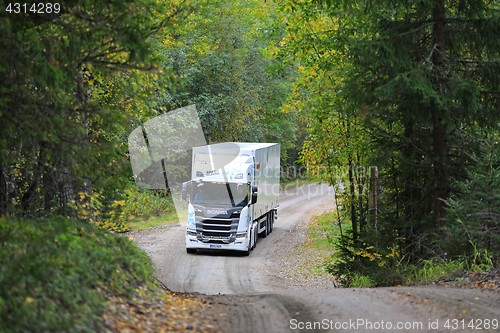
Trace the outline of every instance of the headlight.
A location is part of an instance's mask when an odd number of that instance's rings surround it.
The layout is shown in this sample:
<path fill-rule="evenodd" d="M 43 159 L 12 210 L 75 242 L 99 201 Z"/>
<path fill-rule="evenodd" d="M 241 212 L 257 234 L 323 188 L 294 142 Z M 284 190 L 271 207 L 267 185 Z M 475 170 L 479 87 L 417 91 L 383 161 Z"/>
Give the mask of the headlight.
<path fill-rule="evenodd" d="M 242 179 L 243 178 L 243 174 L 242 173 L 238 173 L 235 177 L 235 179 Z"/>
<path fill-rule="evenodd" d="M 238 233 L 236 234 L 236 238 L 246 238 L 247 233 L 245 232 L 243 233 Z"/>
<path fill-rule="evenodd" d="M 203 172 L 199 171 L 196 171 L 196 177 L 204 177 L 204 176 Z"/>
<path fill-rule="evenodd" d="M 197 235 L 198 234 L 194 231 L 189 231 L 188 229 L 187 233 L 189 236 L 193 236 L 196 237 Z"/>

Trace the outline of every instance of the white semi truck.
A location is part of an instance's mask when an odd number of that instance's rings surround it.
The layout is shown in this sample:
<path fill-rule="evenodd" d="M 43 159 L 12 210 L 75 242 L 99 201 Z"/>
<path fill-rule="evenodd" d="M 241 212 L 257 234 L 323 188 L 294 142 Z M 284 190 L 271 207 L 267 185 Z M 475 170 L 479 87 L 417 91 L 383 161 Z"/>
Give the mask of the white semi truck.
<path fill-rule="evenodd" d="M 250 251 L 256 246 L 258 236 L 265 237 L 273 230 L 273 224 L 277 216 L 280 174 L 280 145 L 276 143 L 222 143 L 193 148 L 191 180 L 183 184 L 182 195 L 184 200 L 188 200 L 188 217 L 186 233 L 186 249 L 188 253 L 195 253 L 197 249 L 206 250 L 213 249 L 241 251 L 245 255 L 249 255 Z"/>

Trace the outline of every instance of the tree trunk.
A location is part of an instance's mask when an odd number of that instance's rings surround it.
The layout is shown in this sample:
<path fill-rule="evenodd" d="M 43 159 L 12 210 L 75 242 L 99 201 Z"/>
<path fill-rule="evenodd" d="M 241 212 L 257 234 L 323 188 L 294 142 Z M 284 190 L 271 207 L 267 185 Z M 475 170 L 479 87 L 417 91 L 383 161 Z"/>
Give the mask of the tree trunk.
<path fill-rule="evenodd" d="M 369 203 L 369 207 L 370 223 L 374 228 L 375 231 L 377 231 L 377 188 L 378 172 L 378 168 L 374 166 L 370 168 L 370 182 Z"/>
<path fill-rule="evenodd" d="M 432 119 L 433 123 L 432 130 L 434 161 L 434 171 L 435 179 L 433 204 L 435 221 L 437 226 L 442 226 L 442 222 L 447 213 L 444 201 L 448 198 L 450 188 L 448 176 L 447 157 L 446 132 L 444 123 L 445 111 L 437 105 Z M 439 95 L 443 95 L 446 90 L 446 63 L 445 24 L 445 0 L 436 0 L 436 4 L 433 13 L 433 17 L 434 25 L 433 32 L 436 48 L 433 53 L 433 60 L 435 75 L 435 88 Z"/>
<path fill-rule="evenodd" d="M 355 187 L 355 180 L 353 174 L 353 165 L 352 160 L 353 159 L 349 158 L 349 171 L 348 171 L 350 187 L 351 199 L 351 220 L 353 231 L 353 238 L 355 241 L 358 237 L 358 229 L 356 209 Z"/>
<path fill-rule="evenodd" d="M 8 191 L 8 180 L 6 171 L 6 167 L 3 165 L 1 165 L 0 170 L 0 216 L 3 216 L 8 215 L 7 206 L 10 199 L 9 200 Z"/>
<path fill-rule="evenodd" d="M 85 81 L 85 75 L 88 75 L 88 69 L 80 65 L 79 68 L 79 74 L 77 78 L 77 90 L 76 95 L 77 99 L 80 104 L 81 112 L 81 120 L 82 126 L 84 130 L 84 134 L 81 140 L 84 147 L 90 145 L 89 136 L 88 120 L 88 116 L 86 108 L 86 104 L 88 104 L 89 98 L 89 94 L 88 85 Z M 90 202 L 90 198 L 92 194 L 93 189 L 90 177 L 85 177 L 83 180 L 83 188 L 80 190 L 85 193 L 89 201 L 87 204 L 85 209 L 87 218 L 83 222 L 88 222 L 91 220 L 95 220 L 95 218 L 92 214 L 92 210 L 93 208 Z M 78 191 L 69 190 L 75 195 L 76 195 Z M 63 192 L 59 195 L 63 196 Z"/>
<path fill-rule="evenodd" d="M 365 176 L 365 172 L 364 168 L 361 168 L 359 153 L 357 153 L 358 171 L 357 173 L 358 177 L 358 193 L 359 217 L 359 237 L 362 238 L 363 236 L 363 231 L 365 223 L 364 218 L 365 218 L 364 214 L 363 201 L 363 195 Z"/>

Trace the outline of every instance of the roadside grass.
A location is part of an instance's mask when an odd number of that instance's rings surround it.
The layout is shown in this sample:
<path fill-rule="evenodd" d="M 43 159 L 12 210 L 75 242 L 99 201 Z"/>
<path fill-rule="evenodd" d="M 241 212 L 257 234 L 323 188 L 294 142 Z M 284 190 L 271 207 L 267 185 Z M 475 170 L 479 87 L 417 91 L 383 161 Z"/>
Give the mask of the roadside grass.
<path fill-rule="evenodd" d="M 444 281 L 452 281 L 459 284 L 463 282 L 462 275 L 475 275 L 472 273 L 480 272 L 485 273 L 493 270 L 496 268 L 489 255 L 488 252 L 475 249 L 472 257 L 466 257 L 455 260 L 445 261 L 439 258 L 436 258 L 432 260 L 424 260 L 418 265 L 414 265 L 403 269 L 405 273 L 404 275 L 405 279 L 404 283 L 412 285 L 434 283 Z"/>
<path fill-rule="evenodd" d="M 309 241 L 310 245 L 318 249 L 326 250 L 331 252 L 335 252 L 335 246 L 333 242 L 334 238 L 340 234 L 340 230 L 337 222 L 337 217 L 335 212 L 331 211 L 311 218 L 311 222 L 308 227 L 309 231 Z M 346 224 L 341 226 L 345 228 Z"/>
<path fill-rule="evenodd" d="M 388 281 L 399 281 L 398 285 L 414 286 L 431 284 L 442 285 L 464 286 L 469 282 L 464 279 L 464 276 L 473 276 L 479 274 L 486 274 L 491 270 L 495 269 L 493 266 L 473 264 L 467 260 L 458 260 L 444 261 L 440 258 L 436 258 L 431 260 L 422 260 L 419 264 L 411 265 L 405 265 L 401 264 L 391 268 L 380 268 L 380 272 L 374 275 L 380 280 L 380 277 L 388 277 Z M 356 272 L 352 276 L 347 287 L 362 287 L 364 288 L 396 285 L 391 283 L 387 284 L 382 284 L 370 275 Z M 473 287 L 473 284 L 466 286 Z"/>
<path fill-rule="evenodd" d="M 142 231 L 147 230 L 151 228 L 166 225 L 172 225 L 178 223 L 178 219 L 176 213 L 166 213 L 159 216 L 147 217 L 140 217 L 134 216 L 129 219 L 126 223 L 130 230 L 131 231 Z"/>
<path fill-rule="evenodd" d="M 127 199 L 122 209 L 123 215 L 126 217 L 124 222 L 131 231 L 140 231 L 163 225 L 169 225 L 178 223 L 178 220 L 171 194 L 158 191 L 154 191 L 142 189 L 135 186 L 130 186 L 126 191 Z"/>
<path fill-rule="evenodd" d="M 97 332 L 103 327 L 102 313 L 105 309 L 107 295 L 129 295 L 140 287 L 155 290 L 153 282 L 153 270 L 149 257 L 127 238 L 102 230 L 91 224 L 85 224 L 76 220 L 59 216 L 55 216 L 48 220 L 33 220 L 0 218 L 0 331 L 15 332 Z"/>
<path fill-rule="evenodd" d="M 299 270 L 303 272 L 304 272 L 307 277 L 317 277 L 321 276 L 326 277 L 330 277 L 329 273 L 328 273 L 324 267 L 324 257 L 328 257 L 328 253 L 316 253 L 317 257 L 318 255 L 318 260 L 315 260 L 309 261 L 302 266 Z"/>
<path fill-rule="evenodd" d="M 375 282 L 369 277 L 358 273 L 355 273 L 352 279 L 351 286 L 349 287 L 366 288 L 370 288 L 375 286 Z"/>
<path fill-rule="evenodd" d="M 347 281 L 342 287 L 359 287 L 364 288 L 393 285 L 409 285 L 440 284 L 444 281 L 458 284 L 464 281 L 463 276 L 473 275 L 477 272 L 485 273 L 496 268 L 487 252 L 474 249 L 474 256 L 445 261 L 439 258 L 423 260 L 416 264 L 404 264 L 397 260 L 390 260 L 391 255 L 383 256 L 372 256 L 371 266 L 360 269 L 345 276 L 335 276 L 335 279 Z M 340 234 L 336 212 L 332 211 L 312 218 L 311 222 L 308 227 L 309 231 L 307 246 L 326 251 L 329 255 L 325 260 L 323 267 L 318 267 L 317 271 L 325 271 L 324 266 L 330 266 L 339 259 L 336 254 L 337 248 L 334 241 Z M 349 224 L 343 222 L 342 226 L 343 230 L 348 230 Z"/>
<path fill-rule="evenodd" d="M 325 214 L 312 217 L 310 222 L 308 225 L 307 241 L 301 245 L 300 254 L 305 254 L 308 258 L 312 258 L 299 269 L 310 276 L 329 276 L 329 274 L 325 268 L 325 262 L 331 257 L 335 250 L 334 246 L 331 243 L 332 236 L 337 232 L 337 228 L 329 223 L 333 213 L 329 212 Z M 307 251 L 314 254 L 307 255 Z"/>
<path fill-rule="evenodd" d="M 403 275 L 404 279 L 403 283 L 406 285 L 413 285 L 426 284 L 443 280 L 453 280 L 457 278 L 467 270 L 466 263 L 454 260 L 448 262 L 433 260 L 425 260 L 419 265 L 412 265 L 402 271 L 404 271 Z"/>

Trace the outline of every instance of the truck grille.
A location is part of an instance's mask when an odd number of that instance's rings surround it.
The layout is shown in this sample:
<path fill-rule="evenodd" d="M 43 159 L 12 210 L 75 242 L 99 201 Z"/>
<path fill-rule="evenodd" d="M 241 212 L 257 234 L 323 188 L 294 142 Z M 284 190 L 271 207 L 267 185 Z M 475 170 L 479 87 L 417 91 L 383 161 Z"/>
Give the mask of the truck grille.
<path fill-rule="evenodd" d="M 227 226 L 204 224 L 203 230 L 204 228 L 204 233 L 208 232 L 209 231 L 221 231 L 230 232 L 230 230 L 231 226 L 229 225 Z"/>
<path fill-rule="evenodd" d="M 235 238 L 239 220 L 238 218 L 230 219 L 221 219 L 211 218 L 205 219 L 201 218 L 197 218 L 196 225 L 197 232 L 199 240 L 206 242 L 212 241 L 222 241 L 226 243 L 232 242 Z"/>

